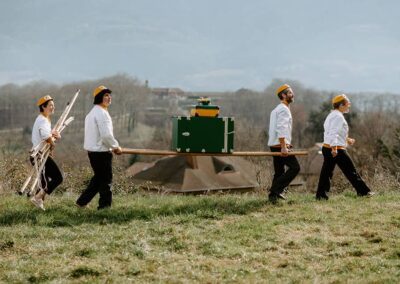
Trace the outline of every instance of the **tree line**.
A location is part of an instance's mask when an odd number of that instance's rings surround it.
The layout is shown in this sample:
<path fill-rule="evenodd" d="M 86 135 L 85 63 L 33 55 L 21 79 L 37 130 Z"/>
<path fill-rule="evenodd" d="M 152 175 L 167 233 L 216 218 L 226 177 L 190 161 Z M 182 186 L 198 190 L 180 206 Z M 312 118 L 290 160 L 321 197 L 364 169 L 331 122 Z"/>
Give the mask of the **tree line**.
<path fill-rule="evenodd" d="M 169 149 L 171 138 L 171 126 L 167 119 L 178 112 L 174 97 L 161 99 L 153 96 L 150 86 L 124 73 L 109 77 L 59 85 L 43 82 L 34 82 L 21 86 L 10 84 L 0 86 L 0 132 L 15 129 L 19 130 L 23 135 L 0 138 L 2 145 L 7 141 L 11 144 L 21 143 L 22 147 L 29 148 L 31 127 L 38 112 L 36 102 L 39 97 L 48 94 L 54 98 L 57 106 L 55 117 L 59 115 L 78 87 L 82 91 L 71 113 L 76 119 L 63 135 L 69 139 L 74 139 L 73 143 L 63 143 L 64 152 L 70 152 L 71 148 L 80 149 L 83 138 L 83 124 L 85 116 L 92 106 L 93 101 L 92 92 L 96 86 L 103 84 L 113 90 L 113 104 L 110 111 L 114 121 L 116 137 L 129 146 L 134 147 L 135 142 L 142 133 L 139 129 L 148 129 L 149 137 L 146 141 L 140 143 L 140 147 Z M 298 81 L 275 79 L 262 91 L 243 89 L 222 94 L 210 92 L 211 99 L 214 95 L 219 98 L 214 102 L 220 106 L 222 116 L 235 116 L 235 150 L 262 150 L 266 145 L 270 111 L 280 102 L 275 95 L 275 88 L 283 83 L 290 83 L 295 93 L 295 101 L 291 108 L 293 119 L 293 140 L 295 148 L 308 148 L 323 140 L 323 123 L 331 108 L 330 99 L 341 92 L 324 91 L 307 88 Z M 357 144 L 351 149 L 355 162 L 367 171 L 373 171 L 377 163 L 396 176 L 400 161 L 400 126 L 399 119 L 400 97 L 392 94 L 348 93 L 352 104 L 352 112 L 347 116 L 350 126 L 351 136 L 356 138 Z M 146 128 L 146 111 L 154 106 L 165 109 L 162 119 L 156 119 Z"/>

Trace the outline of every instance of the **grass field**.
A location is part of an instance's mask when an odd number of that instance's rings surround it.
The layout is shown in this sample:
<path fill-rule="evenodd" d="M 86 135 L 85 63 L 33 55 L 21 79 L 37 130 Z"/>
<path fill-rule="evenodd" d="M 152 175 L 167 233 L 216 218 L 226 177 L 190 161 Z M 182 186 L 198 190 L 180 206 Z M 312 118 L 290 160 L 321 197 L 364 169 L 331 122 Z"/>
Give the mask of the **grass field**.
<path fill-rule="evenodd" d="M 326 202 L 315 202 L 311 194 L 291 194 L 288 201 L 275 206 L 268 203 L 263 195 L 166 196 L 133 194 L 115 196 L 113 208 L 97 212 L 95 199 L 89 209 L 82 210 L 74 207 L 75 195 L 53 196 L 47 200 L 47 212 L 42 212 L 31 206 L 26 198 L 8 194 L 0 195 L 0 282 L 33 283 L 51 282 L 64 283 L 116 283 L 139 282 L 188 283 L 192 282 L 213 283 L 221 282 L 260 283 L 290 282 L 295 283 L 398 283 L 400 278 L 400 192 L 386 192 L 369 199 L 356 197 L 353 192 L 345 192 Z"/>

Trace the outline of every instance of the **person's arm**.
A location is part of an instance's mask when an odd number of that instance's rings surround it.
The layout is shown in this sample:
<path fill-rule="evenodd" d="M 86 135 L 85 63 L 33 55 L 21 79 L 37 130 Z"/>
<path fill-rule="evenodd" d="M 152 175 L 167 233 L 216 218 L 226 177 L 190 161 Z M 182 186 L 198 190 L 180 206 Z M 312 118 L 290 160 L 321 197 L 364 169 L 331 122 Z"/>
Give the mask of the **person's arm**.
<path fill-rule="evenodd" d="M 54 139 L 51 135 L 49 138 L 45 140 L 49 145 L 50 143 L 50 150 L 53 150 L 55 146 L 55 137 Z"/>
<path fill-rule="evenodd" d="M 280 138 L 279 137 L 279 141 L 281 146 L 281 152 L 282 156 L 288 156 L 288 154 L 289 150 L 288 150 L 286 142 L 284 137 Z"/>
<path fill-rule="evenodd" d="M 337 149 L 339 142 L 339 133 L 341 129 L 342 131 L 343 125 L 343 118 L 339 116 L 337 116 L 332 119 L 330 129 L 330 135 L 331 141 L 329 141 L 329 143 L 331 147 L 331 152 L 333 157 L 336 157 L 337 155 Z"/>
<path fill-rule="evenodd" d="M 50 125 L 48 125 L 44 123 L 42 123 L 39 127 L 39 134 L 42 140 L 46 141 L 46 143 L 50 144 L 50 148 L 53 149 L 55 146 L 55 139 L 53 138 L 51 129 Z"/>
<path fill-rule="evenodd" d="M 352 146 L 353 145 L 355 144 L 356 140 L 353 138 L 347 137 L 346 140 L 348 144 Z"/>
<path fill-rule="evenodd" d="M 108 147 L 112 149 L 115 154 L 122 154 L 121 149 L 118 142 L 114 137 L 112 130 L 112 122 L 110 118 L 106 115 L 101 115 L 98 120 L 97 122 L 99 129 L 100 136 L 103 143 Z"/>
<path fill-rule="evenodd" d="M 57 140 L 61 139 L 61 135 L 60 134 L 57 130 L 53 130 L 51 133 L 53 138 L 56 140 Z"/>
<path fill-rule="evenodd" d="M 122 150 L 121 147 L 117 147 L 112 150 L 112 151 L 114 154 L 121 155 L 122 154 Z"/>
<path fill-rule="evenodd" d="M 286 137 L 289 137 L 290 133 L 288 132 L 290 131 L 288 127 L 290 120 L 290 114 L 288 110 L 284 109 L 283 109 L 277 113 L 277 125 L 276 129 L 281 147 L 281 150 L 282 156 L 288 156 L 288 151 Z"/>

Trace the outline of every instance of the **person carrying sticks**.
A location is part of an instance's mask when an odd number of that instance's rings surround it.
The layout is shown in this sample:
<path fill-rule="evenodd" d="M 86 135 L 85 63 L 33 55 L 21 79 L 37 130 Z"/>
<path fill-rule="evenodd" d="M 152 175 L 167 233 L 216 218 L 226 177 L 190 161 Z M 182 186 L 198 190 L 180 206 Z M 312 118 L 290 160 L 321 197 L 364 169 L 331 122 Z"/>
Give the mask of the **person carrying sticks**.
<path fill-rule="evenodd" d="M 329 198 L 327 194 L 330 189 L 330 181 L 332 178 L 335 165 L 337 164 L 345 176 L 356 190 L 358 196 L 364 196 L 368 197 L 374 195 L 374 194 L 366 184 L 356 170 L 353 162 L 346 149 L 348 145 L 354 145 L 355 139 L 347 137 L 349 129 L 348 124 L 343 114 L 349 112 L 351 106 L 351 102 L 345 94 L 340 94 L 342 95 L 335 96 L 332 100 L 333 109 L 324 121 L 324 141 L 322 149 L 324 160 L 321 170 L 316 196 L 316 200 L 328 200 Z"/>
<path fill-rule="evenodd" d="M 47 95 L 38 100 L 37 105 L 39 108 L 40 113 L 35 120 L 32 131 L 32 139 L 33 149 L 39 145 L 43 140 L 50 145 L 50 149 L 53 150 L 55 145 L 55 141 L 61 138 L 60 132 L 52 130 L 50 117 L 54 114 L 55 106 L 54 102 L 51 96 Z M 39 189 L 34 196 L 30 199 L 32 203 L 40 209 L 45 210 L 44 203 L 45 196 L 51 194 L 63 181 L 63 176 L 59 168 L 53 159 L 51 154 L 49 155 L 46 161 L 42 171 L 40 174 L 40 182 Z M 35 164 L 35 159 L 31 157 L 30 160 L 33 166 L 39 166 Z"/>
<path fill-rule="evenodd" d="M 111 104 L 111 90 L 104 86 L 99 86 L 93 91 L 94 101 L 94 106 L 85 119 L 84 149 L 88 152 L 89 161 L 93 170 L 94 174 L 89 184 L 76 201 L 76 205 L 81 208 L 85 207 L 94 197 L 98 193 L 100 194 L 98 209 L 102 209 L 111 207 L 112 199 L 112 193 L 111 189 L 112 183 L 112 163 L 113 153 L 120 155 L 122 152 L 118 142 L 114 137 L 112 120 L 107 109 Z"/>
<path fill-rule="evenodd" d="M 276 90 L 276 94 L 281 102 L 270 114 L 269 136 L 268 145 L 272 152 L 280 152 L 282 156 L 273 156 L 274 175 L 269 195 L 269 202 L 276 203 L 278 199 L 287 199 L 283 194 L 284 190 L 296 176 L 300 170 L 300 166 L 295 156 L 289 154 L 290 150 L 292 147 L 291 143 L 292 135 L 291 133 L 292 129 L 292 115 L 289 106 L 294 100 L 294 93 L 292 89 L 288 84 L 284 84 Z M 288 168 L 285 172 L 285 165 Z"/>

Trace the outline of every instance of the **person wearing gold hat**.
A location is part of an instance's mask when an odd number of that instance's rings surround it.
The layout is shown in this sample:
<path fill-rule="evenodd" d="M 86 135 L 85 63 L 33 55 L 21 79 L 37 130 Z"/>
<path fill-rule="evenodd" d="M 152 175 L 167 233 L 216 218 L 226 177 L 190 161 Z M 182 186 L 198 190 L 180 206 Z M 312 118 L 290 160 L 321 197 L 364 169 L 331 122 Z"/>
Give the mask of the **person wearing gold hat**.
<path fill-rule="evenodd" d="M 55 106 L 54 102 L 51 96 L 47 95 L 40 98 L 37 103 L 40 112 L 35 121 L 32 130 L 32 142 L 33 148 L 40 144 L 44 140 L 51 145 L 51 149 L 53 149 L 55 141 L 61 138 L 60 134 L 56 131 L 52 131 L 50 117 L 54 114 Z M 45 211 L 44 202 L 45 196 L 51 194 L 55 189 L 55 188 L 61 184 L 63 180 L 63 176 L 59 168 L 53 159 L 51 155 L 47 158 L 41 175 L 40 186 L 43 190 L 38 191 L 31 199 L 31 203 Z M 31 164 L 34 165 L 34 161 L 31 157 Z"/>
<path fill-rule="evenodd" d="M 283 193 L 285 189 L 300 171 L 300 166 L 295 156 L 288 156 L 291 147 L 292 133 L 292 117 L 289 105 L 294 101 L 294 93 L 292 89 L 288 84 L 284 84 L 276 90 L 276 94 L 281 102 L 271 113 L 270 116 L 269 135 L 268 144 L 272 152 L 280 152 L 282 156 L 273 156 L 274 175 L 269 195 L 269 199 L 272 203 L 276 203 L 278 199 L 286 199 Z M 288 168 L 285 172 L 285 165 Z"/>
<path fill-rule="evenodd" d="M 99 86 L 93 91 L 94 101 L 94 106 L 85 119 L 84 149 L 88 152 L 89 161 L 93 170 L 94 174 L 89 184 L 76 201 L 77 207 L 85 207 L 93 198 L 98 193 L 100 194 L 98 209 L 102 209 L 110 207 L 112 202 L 112 193 L 111 189 L 112 183 L 112 163 L 113 153 L 118 155 L 123 153 L 122 152 L 118 142 L 114 137 L 112 120 L 108 110 L 112 100 L 111 90 L 104 86 Z"/>
<path fill-rule="evenodd" d="M 328 200 L 329 198 L 327 194 L 330 189 L 330 181 L 332 178 L 334 169 L 337 164 L 345 176 L 356 190 L 358 196 L 372 196 L 374 194 L 366 184 L 356 170 L 353 162 L 346 149 L 348 145 L 354 145 L 355 139 L 347 137 L 349 129 L 348 124 L 343 114 L 349 112 L 351 106 L 351 102 L 345 94 L 340 94 L 342 95 L 335 96 L 332 100 L 333 109 L 324 121 L 324 141 L 322 149 L 324 160 L 321 171 L 316 196 L 316 200 Z"/>

